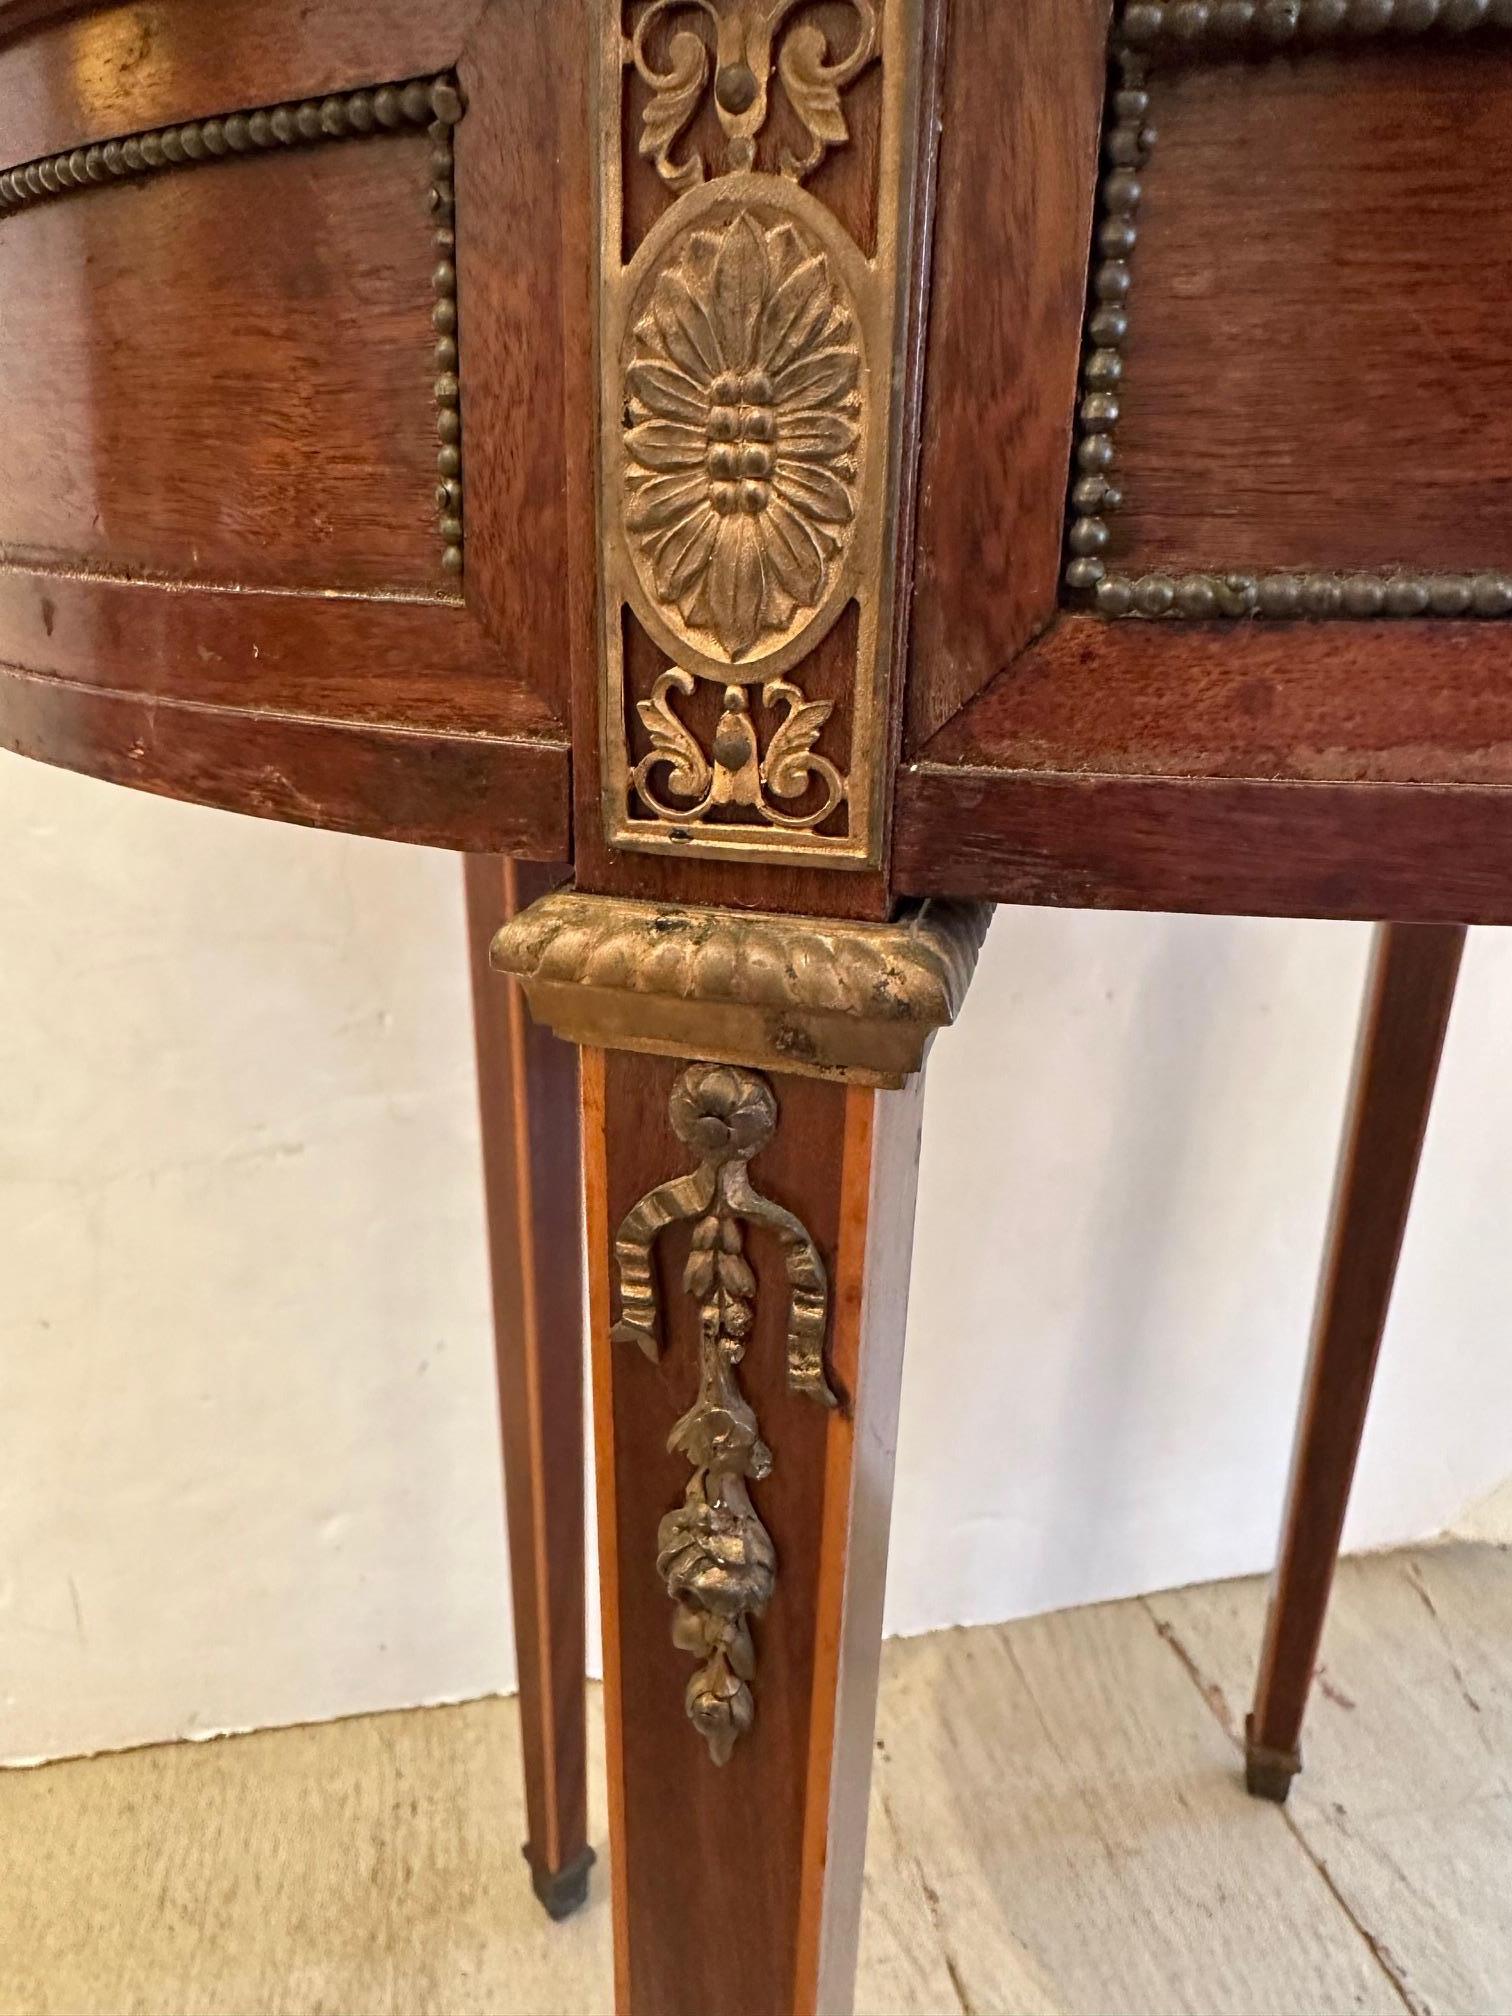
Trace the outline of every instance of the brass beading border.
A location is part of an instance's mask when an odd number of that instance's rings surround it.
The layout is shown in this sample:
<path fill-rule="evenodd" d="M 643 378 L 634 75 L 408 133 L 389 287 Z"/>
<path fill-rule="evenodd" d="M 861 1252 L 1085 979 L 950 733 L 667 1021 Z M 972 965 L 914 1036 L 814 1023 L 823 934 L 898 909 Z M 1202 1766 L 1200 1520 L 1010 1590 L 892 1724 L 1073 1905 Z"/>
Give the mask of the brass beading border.
<path fill-rule="evenodd" d="M 1147 125 L 1149 64 L 1158 50 L 1208 56 L 1318 49 L 1389 33 L 1464 32 L 1483 26 L 1512 26 L 1512 0 L 1169 0 L 1128 0 L 1115 34 L 1112 56 L 1119 74 L 1103 136 L 1104 172 L 1100 183 L 1097 250 L 1081 375 L 1065 581 L 1079 602 L 1112 619 L 1456 617 L 1494 619 L 1512 616 L 1512 572 L 1445 573 L 1409 569 L 1220 571 L 1206 568 L 1128 573 L 1112 569 L 1104 557 L 1110 538 L 1107 516 L 1124 502 L 1109 472 L 1115 467 L 1119 385 L 1123 383 L 1137 214 L 1144 193 L 1140 177 L 1156 143 Z"/>
<path fill-rule="evenodd" d="M 437 514 L 444 572 L 459 577 L 463 570 L 463 527 L 453 131 L 466 109 L 454 74 L 444 74 L 173 124 L 42 157 L 0 173 L 0 220 L 43 202 L 157 172 L 246 155 L 405 130 L 426 129 L 432 144 L 430 200 L 438 262 L 432 277 L 436 342 Z"/>

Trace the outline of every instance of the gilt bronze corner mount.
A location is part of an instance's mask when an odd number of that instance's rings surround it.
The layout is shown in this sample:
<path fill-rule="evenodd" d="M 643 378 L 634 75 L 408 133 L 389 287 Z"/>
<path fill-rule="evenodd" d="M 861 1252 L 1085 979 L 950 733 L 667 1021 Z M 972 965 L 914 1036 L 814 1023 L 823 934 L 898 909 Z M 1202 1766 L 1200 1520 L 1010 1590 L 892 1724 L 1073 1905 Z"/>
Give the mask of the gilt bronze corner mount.
<path fill-rule="evenodd" d="M 780 1247 L 788 1294 L 785 1355 L 788 1393 L 844 1413 L 825 1367 L 831 1272 L 805 1223 L 753 1183 L 750 1166 L 778 1131 L 780 1077 L 806 1076 L 858 1087 L 895 1088 L 922 1068 L 931 1037 L 960 1011 L 990 918 L 990 905 L 921 902 L 888 924 L 682 906 L 556 889 L 506 923 L 491 947 L 492 966 L 521 980 L 534 1016 L 567 1040 L 595 1048 L 671 1056 L 683 1062 L 668 1101 L 670 1128 L 697 1165 L 652 1187 L 626 1213 L 613 1240 L 618 1293 L 611 1343 L 634 1345 L 655 1363 L 664 1347 L 657 1241 L 674 1227 L 688 1226 L 680 1286 L 696 1307 L 697 1392 L 668 1439 L 692 1469 L 680 1502 L 659 1519 L 655 1567 L 673 1603 L 672 1640 L 698 1662 L 685 1690 L 686 1714 L 721 1766 L 756 1721 L 756 1646 L 752 1630 L 778 1592 L 779 1556 L 751 1493 L 772 1471 L 774 1457 L 737 1373 L 756 1329 L 764 1243 Z M 681 1343 L 693 1342 L 692 1324 L 683 1316 Z"/>
<path fill-rule="evenodd" d="M 710 1060 L 879 1087 L 897 1087 L 922 1067 L 933 1034 L 956 1019 L 990 918 L 990 905 L 938 902 L 915 904 L 892 923 L 880 924 L 679 906 L 559 890 L 541 899 L 508 923 L 493 944 L 492 964 L 522 980 L 535 1018 L 579 1044 Z"/>
<path fill-rule="evenodd" d="M 834 867 L 875 868 L 882 856 L 896 624 L 895 553 L 911 466 L 909 335 L 931 156 L 922 104 L 930 0 L 847 0 L 822 22 L 799 0 L 599 0 L 603 31 L 597 90 L 598 561 L 602 817 L 614 847 L 740 861 L 795 860 Z M 831 150 L 843 150 L 869 188 L 844 213 L 805 185 Z M 851 86 L 880 70 L 874 169 L 852 147 Z M 688 703 L 702 681 L 724 691 L 718 723 Z M 854 617 L 853 635 L 825 670 L 822 647 Z M 636 670 L 629 640 L 638 635 L 655 666 Z M 644 230 L 629 221 L 661 203 Z"/>

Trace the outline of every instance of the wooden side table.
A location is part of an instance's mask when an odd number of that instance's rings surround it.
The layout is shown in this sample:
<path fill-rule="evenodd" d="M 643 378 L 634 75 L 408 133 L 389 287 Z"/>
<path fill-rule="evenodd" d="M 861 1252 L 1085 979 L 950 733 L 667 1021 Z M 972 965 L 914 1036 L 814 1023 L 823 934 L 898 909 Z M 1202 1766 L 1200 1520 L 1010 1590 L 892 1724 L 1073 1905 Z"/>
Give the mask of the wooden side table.
<path fill-rule="evenodd" d="M 118 782 L 271 816 L 573 869 L 502 925 L 493 961 L 520 979 L 539 1024 L 580 1048 L 620 2015 L 843 2016 L 851 1997 L 924 1055 L 959 1009 L 993 901 L 1399 919 L 1384 942 L 1250 1763 L 1259 1790 L 1284 1788 L 1464 924 L 1512 917 L 1512 415 L 1512 281 L 1499 257 L 1512 196 L 1512 3 L 1478 0 L 677 0 L 673 0 L 0 0 L 0 744 Z M 561 1063 L 513 1006 L 484 1042 L 484 1098 L 512 1115 L 491 1150 L 512 1482 L 539 1717 L 575 1690 L 546 1647 L 565 1602 L 544 1487 L 573 1352 Z M 567 1797 L 532 1845 L 544 1888 L 572 1854 Z M 498 921 L 480 868 L 473 918 Z"/>

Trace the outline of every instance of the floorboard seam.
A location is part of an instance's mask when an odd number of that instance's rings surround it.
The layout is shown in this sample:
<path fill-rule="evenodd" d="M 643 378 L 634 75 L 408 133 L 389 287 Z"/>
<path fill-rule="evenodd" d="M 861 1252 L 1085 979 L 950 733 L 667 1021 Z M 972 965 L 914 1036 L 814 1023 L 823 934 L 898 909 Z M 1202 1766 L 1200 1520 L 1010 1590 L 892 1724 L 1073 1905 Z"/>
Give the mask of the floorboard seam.
<path fill-rule="evenodd" d="M 1117 1852 L 1109 1836 L 1098 1801 L 1081 1783 L 1074 1762 L 1067 1757 L 1056 1735 L 1053 1723 L 1043 1707 L 1006 1629 L 997 1626 L 997 1638 L 1023 1694 L 1033 1711 L 1045 1740 L 1066 1772 L 1084 1816 L 1110 1867 L 1115 1867 L 1118 1859 Z"/>
<path fill-rule="evenodd" d="M 1404 1577 L 1428 1613 L 1459 1692 L 1466 1704 L 1478 1719 L 1483 1715 L 1482 1705 L 1472 1692 L 1456 1654 L 1452 1640 L 1426 1583 L 1419 1559 L 1409 1554 L 1400 1562 Z"/>
<path fill-rule="evenodd" d="M 943 1902 L 939 1893 L 927 1877 L 920 1857 L 908 1844 L 892 1806 L 890 1797 L 879 1772 L 876 1779 L 877 1798 L 892 1835 L 898 1857 L 910 1866 L 920 1889 L 942 1961 L 956 1998 L 961 2016 L 977 2016 L 975 2004 L 967 1989 L 947 1935 Z"/>
<path fill-rule="evenodd" d="M 1283 1808 L 1281 1816 L 1292 1835 L 1349 1922 L 1355 1929 L 1410 2016 L 1436 2016 L 1433 2006 L 1421 1998 L 1401 1974 L 1398 1963 L 1384 1942 L 1375 1935 L 1359 1916 L 1333 1876 L 1325 1860 L 1313 1849 L 1292 1813 Z"/>
<path fill-rule="evenodd" d="M 1140 1598 L 1141 1607 L 1159 1636 L 1178 1661 L 1227 1737 L 1238 1748 L 1242 1750 L 1242 1742 L 1220 1685 L 1208 1679 L 1170 1621 L 1157 1615 L 1146 1599 Z"/>
<path fill-rule="evenodd" d="M 1281 1820 L 1409 2016 L 1435 2016 L 1434 2010 L 1411 1989 L 1383 1941 L 1365 1924 L 1332 1875 L 1324 1859 L 1313 1849 L 1287 1805 L 1277 1809 Z M 1139 1604 L 1158 1636 L 1175 1657 L 1229 1741 L 1242 1755 L 1243 1743 L 1220 1684 L 1204 1674 L 1191 1648 L 1184 1643 L 1174 1623 L 1158 1615 L 1147 1597 L 1139 1597 Z"/>

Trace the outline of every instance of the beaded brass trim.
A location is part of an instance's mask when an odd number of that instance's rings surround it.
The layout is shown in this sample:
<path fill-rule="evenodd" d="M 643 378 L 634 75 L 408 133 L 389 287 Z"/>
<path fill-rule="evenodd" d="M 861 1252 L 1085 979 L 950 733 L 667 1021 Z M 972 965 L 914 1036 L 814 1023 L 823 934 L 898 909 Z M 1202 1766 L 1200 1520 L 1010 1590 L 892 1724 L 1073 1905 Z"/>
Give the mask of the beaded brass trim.
<path fill-rule="evenodd" d="M 463 543 L 453 131 L 465 108 L 455 77 L 445 74 L 172 125 L 41 158 L 0 173 L 0 219 L 44 202 L 154 172 L 208 163 L 218 159 L 415 128 L 426 129 L 432 144 L 430 192 L 438 262 L 433 276 L 438 487 L 436 497 L 443 569 L 455 577 L 463 571 Z"/>
<path fill-rule="evenodd" d="M 1112 49 L 1119 76 L 1102 145 L 1107 167 L 1101 183 L 1097 251 L 1083 365 L 1065 583 L 1081 602 L 1110 618 L 1352 618 L 1435 616 L 1493 619 L 1512 616 L 1512 573 L 1433 573 L 1410 570 L 1154 571 L 1132 574 L 1111 568 L 1104 556 L 1111 540 L 1107 519 L 1124 501 L 1112 477 L 1125 357 L 1142 172 L 1151 158 L 1156 136 L 1146 124 L 1149 67 L 1153 54 L 1186 52 L 1197 58 L 1298 45 L 1303 50 L 1341 39 L 1512 25 L 1512 0 L 1169 0 L 1127 0 Z"/>
<path fill-rule="evenodd" d="M 1512 25 L 1512 0 L 1129 0 L 1122 19 L 1122 40 L 1131 49 L 1147 49 L 1163 43 L 1179 47 L 1218 48 L 1247 41 L 1273 50 L 1296 40 L 1310 42 L 1351 34 L 1366 37 L 1386 32 L 1421 33 L 1436 27 L 1461 33 L 1483 25 Z"/>
<path fill-rule="evenodd" d="M 1307 570 L 1257 573 L 1155 572 L 1133 575 L 1105 573 L 1093 592 L 1094 607 L 1105 616 L 1203 618 L 1259 616 L 1273 619 L 1419 617 L 1503 618 L 1512 614 L 1512 575 L 1504 573 L 1448 574 L 1333 572 Z"/>

